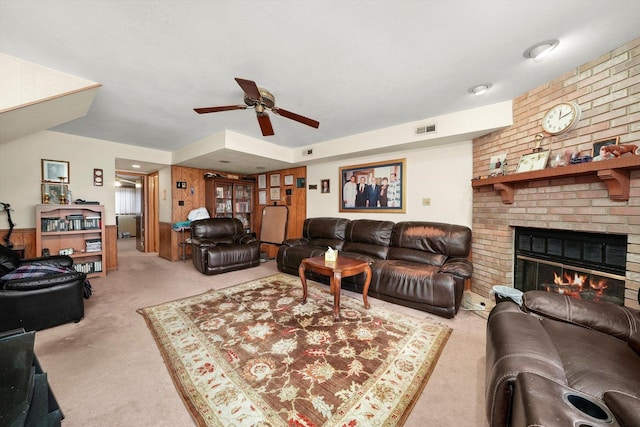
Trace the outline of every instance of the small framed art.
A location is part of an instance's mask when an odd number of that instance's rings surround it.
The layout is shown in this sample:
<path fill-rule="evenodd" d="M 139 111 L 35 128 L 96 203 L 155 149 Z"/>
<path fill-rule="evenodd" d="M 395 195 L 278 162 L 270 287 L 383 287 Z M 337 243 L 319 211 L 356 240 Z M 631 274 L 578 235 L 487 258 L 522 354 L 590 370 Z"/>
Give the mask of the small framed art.
<path fill-rule="evenodd" d="M 42 182 L 70 183 L 70 167 L 68 161 L 63 161 L 43 159 L 41 160 L 42 166 Z"/>
<path fill-rule="evenodd" d="M 516 172 L 524 172 L 541 170 L 545 168 L 551 151 L 547 150 L 534 153 L 524 155 L 521 157 Z"/>

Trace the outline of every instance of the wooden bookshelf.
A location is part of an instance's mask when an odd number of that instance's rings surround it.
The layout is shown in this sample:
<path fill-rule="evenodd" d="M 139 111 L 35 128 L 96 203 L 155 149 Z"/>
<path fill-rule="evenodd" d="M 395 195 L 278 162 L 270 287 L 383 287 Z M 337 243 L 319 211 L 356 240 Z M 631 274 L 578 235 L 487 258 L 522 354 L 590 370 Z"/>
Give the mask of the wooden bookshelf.
<path fill-rule="evenodd" d="M 43 249 L 48 249 L 50 255 L 59 255 L 61 251 L 70 250 L 74 253 L 69 254 L 74 261 L 74 269 L 87 273 L 87 277 L 105 277 L 107 268 L 106 259 L 104 211 L 104 205 L 68 205 L 44 204 L 36 206 L 36 256 L 42 256 Z"/>

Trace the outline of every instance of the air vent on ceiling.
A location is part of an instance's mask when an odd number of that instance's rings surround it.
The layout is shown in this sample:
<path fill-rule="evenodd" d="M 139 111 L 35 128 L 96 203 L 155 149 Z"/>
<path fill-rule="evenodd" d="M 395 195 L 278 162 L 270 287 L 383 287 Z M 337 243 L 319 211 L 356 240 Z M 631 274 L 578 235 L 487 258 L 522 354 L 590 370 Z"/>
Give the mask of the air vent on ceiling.
<path fill-rule="evenodd" d="M 308 155 L 312 155 L 313 153 L 313 149 L 305 149 L 302 151 L 302 155 L 304 156 Z"/>
<path fill-rule="evenodd" d="M 430 125 L 425 125 L 417 127 L 415 130 L 415 134 L 417 135 L 421 135 L 423 134 L 436 132 L 436 125 L 434 124 L 428 124 Z"/>

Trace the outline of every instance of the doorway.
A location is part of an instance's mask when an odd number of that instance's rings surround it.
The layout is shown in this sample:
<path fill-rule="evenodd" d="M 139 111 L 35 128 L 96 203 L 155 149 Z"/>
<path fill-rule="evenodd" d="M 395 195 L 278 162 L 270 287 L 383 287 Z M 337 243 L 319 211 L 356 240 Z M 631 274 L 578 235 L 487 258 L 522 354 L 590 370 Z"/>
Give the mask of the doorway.
<path fill-rule="evenodd" d="M 158 216 L 158 172 L 145 175 L 127 171 L 116 171 L 116 184 L 115 198 L 118 246 L 126 241 L 134 240 L 136 249 L 142 252 L 157 252 L 159 237 L 157 220 Z"/>

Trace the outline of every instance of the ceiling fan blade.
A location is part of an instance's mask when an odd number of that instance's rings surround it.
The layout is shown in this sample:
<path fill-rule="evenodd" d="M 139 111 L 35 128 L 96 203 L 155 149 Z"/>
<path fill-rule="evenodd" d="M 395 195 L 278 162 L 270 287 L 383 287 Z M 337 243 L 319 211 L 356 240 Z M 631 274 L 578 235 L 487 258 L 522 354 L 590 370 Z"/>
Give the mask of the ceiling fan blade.
<path fill-rule="evenodd" d="M 210 107 L 200 108 L 194 108 L 194 111 L 200 114 L 217 112 L 234 110 L 245 109 L 248 107 L 245 105 L 231 105 L 229 106 Z"/>
<path fill-rule="evenodd" d="M 312 127 L 317 128 L 319 127 L 319 122 L 317 121 L 300 115 L 283 109 L 281 108 L 273 107 L 272 110 L 275 113 L 282 116 Z"/>
<path fill-rule="evenodd" d="M 239 78 L 235 78 L 236 81 L 243 90 L 248 97 L 254 100 L 260 100 L 261 98 L 260 92 L 257 85 L 254 81 Z"/>
<path fill-rule="evenodd" d="M 263 112 L 261 113 L 257 113 L 256 115 L 262 132 L 263 136 L 270 136 L 274 135 L 274 133 L 270 119 L 267 113 Z"/>

